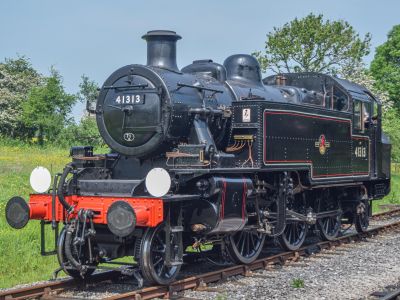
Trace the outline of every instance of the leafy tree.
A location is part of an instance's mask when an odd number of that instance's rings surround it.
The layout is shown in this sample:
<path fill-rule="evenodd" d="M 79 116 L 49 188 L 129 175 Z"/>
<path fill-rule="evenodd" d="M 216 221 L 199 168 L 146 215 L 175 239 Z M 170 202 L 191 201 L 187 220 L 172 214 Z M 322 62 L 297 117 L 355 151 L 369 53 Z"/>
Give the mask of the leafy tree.
<path fill-rule="evenodd" d="M 0 135 L 8 136 L 13 138 L 18 137 L 23 138 L 32 136 L 34 132 L 31 128 L 24 123 L 22 117 L 22 104 L 27 100 L 29 92 L 32 87 L 39 86 L 43 81 L 43 77 L 32 66 L 29 60 L 25 56 L 21 56 L 14 59 L 5 59 L 4 62 L 0 63 Z"/>
<path fill-rule="evenodd" d="M 45 136 L 47 140 L 54 140 L 66 124 L 67 124 L 72 120 L 69 116 L 73 105 L 76 101 L 76 96 L 66 93 L 62 84 L 62 78 L 56 70 L 52 69 L 50 77 L 46 78 L 44 84 L 31 89 L 27 100 L 22 104 L 23 114 L 23 120 L 25 124 L 34 128 L 37 132 L 38 140 L 40 145 L 43 145 Z"/>
<path fill-rule="evenodd" d="M 263 71 L 269 69 L 276 73 L 289 72 L 304 72 L 311 71 L 335 74 L 343 66 L 356 64 L 361 61 L 363 57 L 369 53 L 371 36 L 368 32 L 362 39 L 359 35 L 349 23 L 343 20 L 335 21 L 324 20 L 322 15 L 311 14 L 301 19 L 296 18 L 290 22 L 285 24 L 280 28 L 274 27 L 273 31 L 267 34 L 264 54 L 260 51 L 252 54 L 259 60 Z"/>
<path fill-rule="evenodd" d="M 95 118 L 87 111 L 88 115 L 83 117 L 78 128 L 77 137 L 79 137 L 78 141 L 82 144 L 99 145 L 103 143 L 103 141 L 98 130 L 97 124 Z M 99 94 L 99 88 L 98 84 L 94 81 L 89 79 L 89 77 L 85 75 L 82 75 L 82 81 L 79 86 L 80 87 L 79 98 L 82 102 L 86 102 L 90 106 L 95 105 Z"/>
<path fill-rule="evenodd" d="M 381 89 L 377 86 L 376 81 L 369 70 L 365 67 L 364 63 L 359 63 L 352 66 L 346 66 L 338 71 L 341 77 L 348 80 L 363 86 L 367 88 L 376 97 L 382 102 L 382 106 L 384 112 L 392 108 L 392 104 L 390 100 L 389 101 L 389 96 L 387 92 Z"/>
<path fill-rule="evenodd" d="M 72 123 L 65 127 L 59 136 L 57 143 L 67 146 L 78 145 L 88 145 L 99 146 L 103 145 L 103 141 L 98 130 L 96 120 L 93 115 L 87 114 L 82 117 L 79 124 Z M 79 93 L 77 95 L 78 99 L 82 102 L 96 103 L 98 95 L 98 86 L 96 82 L 91 80 L 85 75 L 82 76 L 82 81 L 79 85 L 80 89 Z"/>
<path fill-rule="evenodd" d="M 91 104 L 96 103 L 99 93 L 99 88 L 98 84 L 94 81 L 90 80 L 88 76 L 84 75 L 82 75 L 82 82 L 79 84 L 80 90 L 78 97 L 81 102 L 85 102 Z"/>
<path fill-rule="evenodd" d="M 400 109 L 400 25 L 395 25 L 389 33 L 387 41 L 376 49 L 376 53 L 370 68 L 373 76 L 376 80 L 376 86 L 379 88 L 388 92 L 390 100 Z"/>

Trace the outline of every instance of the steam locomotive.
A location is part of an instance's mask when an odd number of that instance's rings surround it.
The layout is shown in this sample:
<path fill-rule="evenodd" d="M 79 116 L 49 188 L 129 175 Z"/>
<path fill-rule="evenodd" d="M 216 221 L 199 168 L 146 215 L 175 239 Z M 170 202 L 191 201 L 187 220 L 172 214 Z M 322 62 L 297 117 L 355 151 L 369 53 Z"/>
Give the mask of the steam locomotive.
<path fill-rule="evenodd" d="M 102 263 L 133 255 L 145 282 L 166 285 L 175 279 L 187 254 L 207 244 L 212 245 L 212 251 L 237 263 L 246 264 L 255 260 L 262 250 L 266 237 L 275 237 L 285 249 L 295 250 L 301 247 L 310 229 L 326 240 L 336 239 L 343 223 L 354 224 L 358 232 L 368 229 L 372 200 L 384 197 L 390 191 L 390 142 L 381 129 L 381 102 L 364 87 L 339 78 L 317 73 L 295 73 L 275 75 L 262 79 L 259 64 L 253 56 L 240 54 L 228 57 L 222 65 L 209 60 L 197 60 L 179 71 L 176 61 L 176 42 L 181 38 L 174 31 L 148 31 L 142 38 L 147 41 L 147 65 L 134 64 L 123 67 L 111 74 L 102 87 L 95 107 L 87 107 L 95 115 L 100 133 L 112 152 L 105 154 L 94 154 L 91 146 L 71 147 L 72 161 L 55 177 L 51 189 L 43 178 L 51 176 L 44 170 L 37 170 L 31 181 L 39 185 L 38 192 L 30 195 L 29 204 L 20 197 L 13 197 L 6 206 L 6 219 L 13 228 L 23 228 L 30 219 L 41 220 L 42 254 L 57 254 L 61 270 L 74 277 L 87 278 Z M 48 223 L 56 230 L 56 246 L 54 251 L 44 250 L 44 228 Z M 64 226 L 58 234 L 59 223 Z"/>

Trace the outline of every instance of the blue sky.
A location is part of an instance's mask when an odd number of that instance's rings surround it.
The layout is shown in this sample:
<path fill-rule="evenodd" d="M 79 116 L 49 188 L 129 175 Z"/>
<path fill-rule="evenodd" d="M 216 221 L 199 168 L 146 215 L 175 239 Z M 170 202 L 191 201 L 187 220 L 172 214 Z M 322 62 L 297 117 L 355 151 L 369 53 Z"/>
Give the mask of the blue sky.
<path fill-rule="evenodd" d="M 227 0 L 178 1 L 172 0 L 121 1 L 87 0 L 57 1 L 0 0 L 0 60 L 20 54 L 29 57 L 34 67 L 44 74 L 48 74 L 50 66 L 54 65 L 62 74 L 67 92 L 77 93 L 81 75 L 85 74 L 100 84 L 116 69 L 126 64 L 146 62 L 146 44 L 140 37 L 149 30 L 158 29 L 167 29 L 174 30 L 184 38 L 178 42 L 178 66 L 182 67 L 197 59 L 210 58 L 220 63 L 228 56 L 235 53 L 248 53 L 263 49 L 266 33 L 272 30 L 274 26 L 280 26 L 296 17 L 302 17 L 312 12 L 316 14 L 321 13 L 328 19 L 346 19 L 362 36 L 369 31 L 372 35 L 372 53 L 365 59 L 368 64 L 373 57 L 375 47 L 386 41 L 386 35 L 393 25 L 399 24 L 400 1 L 396 0 L 377 1 L 365 0 L 330 1 L 326 0 L 243 1 Z M 79 116 L 83 107 L 79 106 L 74 109 L 74 115 Z"/>

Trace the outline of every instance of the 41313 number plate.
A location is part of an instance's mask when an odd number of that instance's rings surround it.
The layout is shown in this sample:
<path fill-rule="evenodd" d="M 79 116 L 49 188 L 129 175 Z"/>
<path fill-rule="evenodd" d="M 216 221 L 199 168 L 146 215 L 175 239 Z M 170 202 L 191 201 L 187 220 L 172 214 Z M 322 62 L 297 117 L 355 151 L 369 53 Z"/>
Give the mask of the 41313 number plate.
<path fill-rule="evenodd" d="M 116 96 L 115 101 L 116 104 L 131 104 L 135 105 L 144 104 L 145 95 L 143 94 L 123 94 L 125 95 L 120 95 Z"/>

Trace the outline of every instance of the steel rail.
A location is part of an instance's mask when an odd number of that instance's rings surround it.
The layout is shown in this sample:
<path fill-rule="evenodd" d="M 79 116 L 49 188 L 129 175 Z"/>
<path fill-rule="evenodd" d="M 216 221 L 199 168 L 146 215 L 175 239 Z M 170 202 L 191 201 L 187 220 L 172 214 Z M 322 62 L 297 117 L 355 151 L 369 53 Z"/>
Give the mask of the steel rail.
<path fill-rule="evenodd" d="M 396 208 L 388 211 L 381 212 L 373 214 L 371 217 L 372 220 L 378 220 L 384 217 L 392 217 L 393 215 L 400 214 L 400 208 Z"/>
<path fill-rule="evenodd" d="M 385 295 L 381 297 L 379 297 L 379 299 L 384 300 L 394 300 L 398 299 L 398 296 L 400 296 L 400 289 L 397 289 L 397 290 L 390 292 Z"/>
<path fill-rule="evenodd" d="M 107 281 L 118 277 L 122 274 L 117 271 L 107 271 L 105 272 L 97 273 L 92 275 L 89 279 L 85 281 L 81 281 L 76 279 L 69 279 L 53 281 L 48 282 L 30 286 L 26 287 L 10 289 L 5 291 L 0 291 L 0 300 L 16 299 L 20 300 L 23 299 L 40 298 L 45 296 L 49 296 L 49 297 L 53 294 L 57 294 L 69 288 L 87 284 L 88 283 L 97 283 Z"/>

